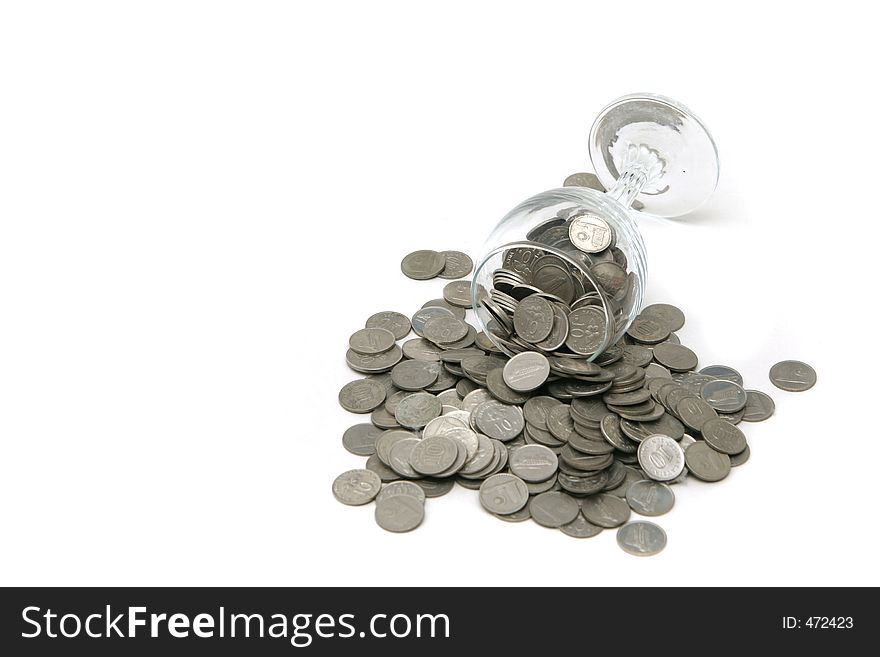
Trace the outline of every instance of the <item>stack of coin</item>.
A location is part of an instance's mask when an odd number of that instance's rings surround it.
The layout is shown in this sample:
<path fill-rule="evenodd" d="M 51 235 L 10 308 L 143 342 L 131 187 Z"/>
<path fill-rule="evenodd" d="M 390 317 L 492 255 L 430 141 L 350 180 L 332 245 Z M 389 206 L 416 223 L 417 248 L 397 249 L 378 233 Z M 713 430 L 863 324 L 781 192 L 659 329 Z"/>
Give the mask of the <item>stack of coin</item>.
<path fill-rule="evenodd" d="M 773 414 L 773 400 L 763 392 L 744 389 L 742 375 L 726 365 L 711 365 L 698 370 L 698 356 L 677 339 L 686 319 L 680 310 L 666 303 L 644 307 L 621 340 L 593 358 L 596 341 L 587 345 L 577 312 L 601 307 L 582 301 L 577 274 L 568 268 L 564 285 L 554 287 L 555 294 L 537 285 L 559 280 L 561 265 L 552 259 L 536 266 L 547 256 L 521 250 L 493 275 L 493 291 L 476 295 L 481 305 L 497 316 L 497 326 L 510 327 L 504 339 L 493 337 L 515 354 L 511 358 L 467 320 L 472 283 L 458 280 L 446 285 L 442 298 L 429 301 L 410 318 L 398 312 L 378 312 L 351 336 L 346 360 L 351 368 L 370 376 L 347 383 L 338 394 L 341 406 L 354 413 L 370 414 L 371 422 L 354 425 L 343 434 L 343 446 L 353 454 L 368 457 L 365 468 L 342 474 L 333 485 L 334 494 L 343 503 L 357 505 L 376 500 L 376 522 L 391 532 L 409 531 L 423 522 L 426 498 L 442 496 L 456 484 L 479 492 L 479 503 L 491 514 L 510 523 L 529 519 L 581 539 L 611 528 L 618 528 L 618 543 L 627 553 L 653 555 L 665 547 L 666 533 L 651 521 L 630 522 L 630 512 L 652 517 L 668 512 L 674 505 L 673 486 L 690 476 L 705 482 L 718 482 L 749 458 L 749 447 L 739 423 L 765 420 Z M 770 371 L 773 383 L 786 389 L 805 390 L 815 382 L 815 372 L 802 362 L 784 361 Z M 430 263 L 433 272 L 439 263 L 422 253 L 403 262 Z M 555 269 L 535 278 L 534 270 Z M 398 345 L 413 330 L 418 336 Z"/>

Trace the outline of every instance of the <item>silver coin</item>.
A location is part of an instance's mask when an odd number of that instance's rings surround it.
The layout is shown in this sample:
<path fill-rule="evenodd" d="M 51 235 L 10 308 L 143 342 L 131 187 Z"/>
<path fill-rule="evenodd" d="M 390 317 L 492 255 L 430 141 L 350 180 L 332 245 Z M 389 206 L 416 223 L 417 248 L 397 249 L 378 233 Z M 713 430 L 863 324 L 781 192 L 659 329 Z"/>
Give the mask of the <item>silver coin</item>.
<path fill-rule="evenodd" d="M 345 449 L 351 453 L 361 456 L 370 456 L 376 452 L 376 441 L 383 432 L 382 429 L 377 427 L 372 424 L 364 423 L 354 425 L 345 431 L 343 435 L 342 442 Z"/>
<path fill-rule="evenodd" d="M 337 500 L 347 505 L 363 505 L 373 500 L 379 492 L 381 487 L 381 479 L 376 473 L 365 469 L 354 469 L 341 474 L 333 481 L 332 490 Z"/>
<path fill-rule="evenodd" d="M 548 396 L 537 396 L 529 399 L 523 407 L 522 411 L 525 419 L 532 425 L 543 430 L 547 431 L 547 418 L 549 413 L 558 406 L 563 405 L 560 401 Z"/>
<path fill-rule="evenodd" d="M 815 385 L 817 378 L 815 370 L 810 366 L 802 362 L 796 361 L 783 361 L 774 365 L 770 371 L 770 380 L 777 387 L 785 391 L 798 392 L 807 390 Z"/>
<path fill-rule="evenodd" d="M 401 348 L 395 345 L 389 350 L 383 353 L 372 355 L 367 355 L 359 354 L 350 348 L 346 354 L 346 363 L 355 371 L 366 374 L 380 372 L 386 372 L 403 359 L 403 354 Z"/>
<path fill-rule="evenodd" d="M 679 441 L 679 444 L 684 451 L 691 445 L 697 442 L 693 437 L 685 433 Z"/>
<path fill-rule="evenodd" d="M 613 231 L 607 222 L 596 214 L 586 214 L 575 217 L 569 225 L 568 232 L 571 243 L 582 252 L 593 254 L 603 251 L 611 246 L 613 239 Z"/>
<path fill-rule="evenodd" d="M 401 428 L 393 414 L 389 413 L 384 406 L 381 406 L 372 412 L 370 418 L 373 425 L 384 430 Z"/>
<path fill-rule="evenodd" d="M 459 443 L 444 436 L 439 435 L 422 439 L 413 449 L 410 455 L 410 462 L 414 470 L 420 474 L 430 476 L 436 476 L 452 467 L 459 455 Z"/>
<path fill-rule="evenodd" d="M 421 488 L 427 498 L 433 498 L 440 497 L 451 491 L 455 484 L 455 480 L 451 478 L 440 479 L 422 478 L 413 482 Z"/>
<path fill-rule="evenodd" d="M 419 391 L 435 383 L 439 378 L 441 366 L 437 363 L 415 360 L 406 360 L 397 364 L 391 371 L 392 380 L 397 388 L 408 391 Z"/>
<path fill-rule="evenodd" d="M 489 391 L 483 388 L 478 388 L 465 395 L 462 401 L 461 407 L 463 412 L 471 413 L 480 405 L 485 402 L 493 400 L 493 398 Z"/>
<path fill-rule="evenodd" d="M 671 380 L 671 372 L 664 367 L 656 363 L 649 363 L 645 369 L 645 378 L 648 379 L 656 378 L 663 379 L 667 379 Z"/>
<path fill-rule="evenodd" d="M 380 478 L 382 482 L 388 482 L 398 480 L 400 479 L 400 475 L 394 471 L 380 460 L 377 454 L 368 457 L 365 468 L 377 474 Z"/>
<path fill-rule="evenodd" d="M 713 380 L 703 384 L 700 389 L 700 396 L 705 401 L 713 408 L 720 413 L 735 413 L 744 408 L 747 402 L 747 394 L 741 386 L 731 381 L 723 380 Z"/>
<path fill-rule="evenodd" d="M 596 536 L 602 532 L 602 528 L 591 523 L 584 517 L 583 513 L 579 513 L 573 521 L 559 527 L 560 531 L 569 536 L 576 538 L 590 538 Z"/>
<path fill-rule="evenodd" d="M 659 481 L 669 481 L 679 476 L 685 465 L 685 455 L 678 443 L 671 437 L 660 434 L 656 434 L 648 437 L 640 443 L 637 454 L 639 464 L 644 472 L 652 479 Z"/>
<path fill-rule="evenodd" d="M 685 323 L 685 316 L 683 312 L 676 307 L 669 304 L 653 304 L 643 308 L 640 313 L 642 315 L 652 317 L 661 321 L 668 327 L 670 332 L 681 330 Z"/>
<path fill-rule="evenodd" d="M 631 338 L 639 343 L 648 344 L 657 344 L 661 343 L 668 338 L 670 331 L 664 322 L 653 317 L 639 315 L 631 324 L 625 333 Z"/>
<path fill-rule="evenodd" d="M 635 521 L 618 528 L 617 537 L 618 546 L 626 552 L 635 556 L 652 556 L 657 554 L 665 548 L 667 541 L 666 533 L 662 528 L 653 523 L 645 521 Z"/>
<path fill-rule="evenodd" d="M 452 315 L 461 320 L 465 320 L 466 316 L 466 309 L 451 304 L 442 298 L 430 300 L 422 305 L 422 309 L 433 307 L 445 308 L 447 310 L 452 313 Z"/>
<path fill-rule="evenodd" d="M 338 397 L 339 403 L 344 409 L 354 413 L 369 413 L 384 403 L 386 392 L 384 386 L 370 379 L 359 379 L 346 384 L 340 391 Z"/>
<path fill-rule="evenodd" d="M 406 495 L 389 496 L 376 504 L 375 519 L 378 525 L 388 531 L 399 533 L 413 530 L 420 525 L 424 518 L 424 504 L 417 499 Z"/>
<path fill-rule="evenodd" d="M 430 393 L 421 392 L 410 395 L 401 400 L 395 411 L 395 417 L 400 425 L 405 428 L 416 429 L 424 428 L 431 420 L 441 415 L 442 405 L 439 399 Z"/>
<path fill-rule="evenodd" d="M 675 406 L 675 412 L 684 424 L 688 427 L 696 431 L 701 431 L 704 424 L 709 421 L 718 417 L 717 412 L 708 404 L 700 398 L 691 396 L 687 396 L 679 400 Z"/>
<path fill-rule="evenodd" d="M 749 459 L 750 455 L 750 449 L 747 444 L 746 447 L 742 452 L 730 456 L 730 463 L 732 468 L 743 464 Z"/>
<path fill-rule="evenodd" d="M 376 498 L 376 502 L 378 503 L 390 497 L 401 496 L 401 495 L 413 498 L 424 504 L 426 497 L 425 491 L 416 483 L 409 481 L 397 481 L 383 485 Z"/>
<path fill-rule="evenodd" d="M 575 280 L 569 272 L 569 268 L 564 261 L 551 261 L 550 256 L 545 256 L 535 268 L 532 279 L 532 284 L 541 290 L 556 297 L 566 304 L 570 304 L 578 288 Z"/>
<path fill-rule="evenodd" d="M 577 501 L 566 493 L 555 491 L 549 491 L 531 498 L 529 502 L 529 511 L 533 520 L 544 527 L 557 528 L 572 522 L 581 511 Z"/>
<path fill-rule="evenodd" d="M 455 317 L 453 311 L 446 307 L 435 305 L 431 305 L 422 308 L 413 315 L 411 319 L 411 325 L 416 334 L 423 338 L 425 325 L 429 320 L 437 317 L 450 316 Z"/>
<path fill-rule="evenodd" d="M 684 346 L 666 342 L 656 345 L 653 349 L 653 355 L 656 361 L 670 370 L 674 372 L 682 372 L 695 369 L 698 363 L 698 359 L 695 353 L 690 349 Z"/>
<path fill-rule="evenodd" d="M 723 365 L 711 365 L 703 368 L 699 371 L 702 374 L 711 376 L 717 379 L 721 379 L 733 382 L 741 386 L 743 385 L 743 378 L 741 374 L 733 368 Z"/>
<path fill-rule="evenodd" d="M 671 488 L 665 483 L 648 480 L 641 480 L 631 484 L 626 493 L 626 500 L 631 509 L 642 516 L 657 516 L 665 514 L 673 508 L 675 500 L 675 496 Z"/>
<path fill-rule="evenodd" d="M 503 380 L 513 390 L 519 392 L 528 392 L 539 388 L 548 378 L 550 371 L 550 366 L 546 357 L 542 354 L 535 352 L 523 352 L 511 358 L 503 368 Z"/>
<path fill-rule="evenodd" d="M 515 405 L 525 403 L 529 398 L 529 394 L 515 391 L 508 386 L 504 380 L 504 368 L 499 367 L 492 370 L 487 374 L 486 381 L 487 388 L 492 395 L 502 403 Z"/>
<path fill-rule="evenodd" d="M 449 282 L 443 289 L 443 297 L 449 304 L 463 308 L 471 308 L 471 281 L 466 280 L 462 281 L 457 281 Z"/>
<path fill-rule="evenodd" d="M 444 269 L 446 262 L 445 255 L 432 250 L 419 250 L 411 253 L 404 257 L 401 263 L 401 270 L 404 275 L 412 279 L 421 280 L 425 280 L 433 278 L 439 275 Z"/>
<path fill-rule="evenodd" d="M 546 418 L 547 429 L 555 438 L 561 442 L 567 442 L 572 438 L 576 431 L 573 419 L 570 412 L 570 407 L 566 405 L 561 405 L 551 409 Z"/>
<path fill-rule="evenodd" d="M 728 455 L 733 455 L 738 454 L 745 450 L 748 445 L 745 436 L 741 430 L 734 425 L 720 418 L 707 421 L 703 426 L 701 430 L 703 438 L 709 446 L 718 451 Z"/>
<path fill-rule="evenodd" d="M 369 328 L 354 332 L 348 340 L 348 346 L 360 354 L 371 356 L 375 354 L 380 354 L 391 349 L 394 345 L 394 334 L 387 329 Z"/>
<path fill-rule="evenodd" d="M 627 503 L 618 497 L 604 493 L 583 498 L 580 503 L 581 511 L 588 521 L 595 525 L 605 528 L 612 528 L 620 526 L 629 520 L 631 510 Z"/>
<path fill-rule="evenodd" d="M 478 442 L 478 448 L 474 456 L 467 460 L 460 473 L 466 475 L 473 475 L 480 472 L 491 465 L 495 456 L 495 443 L 485 435 L 481 434 L 477 434 Z"/>
<path fill-rule="evenodd" d="M 568 309 L 564 304 L 556 302 L 551 304 L 554 312 L 553 325 L 550 333 L 547 338 L 536 343 L 535 346 L 542 351 L 549 352 L 555 351 L 564 345 L 569 333 Z"/>
<path fill-rule="evenodd" d="M 511 523 L 527 521 L 531 518 L 528 506 L 527 504 L 520 510 L 511 514 L 492 514 L 497 518 Z"/>
<path fill-rule="evenodd" d="M 517 335 L 524 340 L 534 344 L 548 337 L 552 330 L 554 314 L 552 305 L 544 298 L 532 295 L 519 302 L 513 315 L 513 322 Z"/>
<path fill-rule="evenodd" d="M 473 410 L 473 421 L 478 430 L 491 438 L 504 442 L 514 439 L 521 433 L 524 427 L 524 419 L 520 407 L 503 404 L 495 400 L 491 400 L 482 403 Z"/>
<path fill-rule="evenodd" d="M 508 466 L 511 472 L 527 482 L 544 482 L 556 473 L 558 466 L 558 459 L 555 453 L 545 446 L 537 444 L 535 445 L 526 445 L 510 450 Z"/>
<path fill-rule="evenodd" d="M 383 311 L 370 316 L 365 323 L 365 328 L 382 328 L 388 330 L 394 335 L 396 340 L 400 340 L 408 335 L 411 329 L 411 322 L 406 316 L 400 313 L 392 311 Z"/>
<path fill-rule="evenodd" d="M 619 265 L 612 261 L 606 261 L 597 263 L 590 267 L 590 273 L 593 277 L 610 296 L 620 298 L 619 296 L 625 289 L 629 279 L 626 271 Z"/>
<path fill-rule="evenodd" d="M 462 428 L 468 429 L 469 425 L 468 418 L 455 415 L 443 415 L 433 419 L 424 427 L 422 434 L 423 438 L 435 436 L 443 436 L 448 434 L 455 429 Z"/>
<path fill-rule="evenodd" d="M 395 442 L 391 448 L 389 455 L 388 466 L 400 475 L 409 478 L 416 478 L 420 475 L 411 467 L 410 457 L 413 449 L 419 443 L 419 439 L 415 438 L 407 438 Z"/>
<path fill-rule="evenodd" d="M 525 483 L 517 476 L 510 474 L 496 474 L 487 478 L 481 485 L 479 489 L 479 501 L 486 510 L 497 515 L 505 515 L 517 512 L 527 505 L 529 498 L 529 494 Z"/>
<path fill-rule="evenodd" d="M 688 447 L 685 453 L 686 464 L 689 472 L 701 480 L 708 482 L 714 482 L 722 480 L 730 473 L 731 465 L 730 457 L 713 449 L 703 441 L 699 441 Z"/>
<path fill-rule="evenodd" d="M 401 429 L 385 430 L 376 440 L 376 455 L 383 464 L 388 465 L 390 462 L 390 452 L 396 442 L 407 439 L 416 439 L 419 437 L 413 432 Z"/>
<path fill-rule="evenodd" d="M 647 367 L 652 361 L 653 357 L 653 353 L 651 349 L 643 345 L 634 344 L 623 346 L 623 361 L 626 363 L 636 367 Z"/>
<path fill-rule="evenodd" d="M 565 344 L 572 352 L 582 355 L 592 355 L 599 349 L 606 338 L 607 324 L 605 312 L 601 307 L 593 306 L 584 306 L 573 311 L 568 315 L 569 327 L 569 334 Z"/>
<path fill-rule="evenodd" d="M 775 410 L 775 404 L 771 397 L 761 391 L 751 390 L 747 390 L 747 401 L 742 419 L 748 422 L 757 422 L 765 420 L 772 416 Z"/>
<path fill-rule="evenodd" d="M 404 343 L 402 348 L 405 356 L 410 359 L 431 362 L 439 362 L 441 358 L 442 349 L 432 342 L 424 338 L 413 338 Z"/>
<path fill-rule="evenodd" d="M 592 173 L 575 173 L 567 177 L 564 182 L 563 186 L 587 187 L 602 192 L 606 191 L 604 187 L 601 183 L 596 175 Z"/>
<path fill-rule="evenodd" d="M 455 317 L 447 317 L 442 316 L 429 319 L 425 324 L 423 328 L 423 334 L 425 338 L 438 345 L 446 345 L 459 341 L 467 335 L 468 331 L 468 325 L 464 322 Z"/>
<path fill-rule="evenodd" d="M 452 251 L 448 250 L 440 252 L 445 258 L 445 266 L 438 276 L 443 279 L 454 279 L 461 278 L 470 274 L 474 265 L 472 259 L 465 253 L 458 251 Z"/>

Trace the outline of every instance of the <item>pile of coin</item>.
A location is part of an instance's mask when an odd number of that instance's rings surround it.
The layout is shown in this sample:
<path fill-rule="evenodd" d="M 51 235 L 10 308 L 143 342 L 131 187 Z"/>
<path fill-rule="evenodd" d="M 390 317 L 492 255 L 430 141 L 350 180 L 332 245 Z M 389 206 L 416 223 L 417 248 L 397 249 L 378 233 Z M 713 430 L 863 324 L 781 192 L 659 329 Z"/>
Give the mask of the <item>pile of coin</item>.
<path fill-rule="evenodd" d="M 346 360 L 353 370 L 369 375 L 344 385 L 338 399 L 345 410 L 370 415 L 371 422 L 353 425 L 342 435 L 345 449 L 368 459 L 364 469 L 345 472 L 333 484 L 334 495 L 345 504 L 360 505 L 376 500 L 375 519 L 382 528 L 396 532 L 414 530 L 424 519 L 425 499 L 445 495 L 455 484 L 479 492 L 479 503 L 493 516 L 511 522 L 529 520 L 582 539 L 616 527 L 620 548 L 635 555 L 654 555 L 665 547 L 666 533 L 652 521 L 631 521 L 631 512 L 651 518 L 670 511 L 675 501 L 673 486 L 690 476 L 705 482 L 718 482 L 749 458 L 748 442 L 738 424 L 765 420 L 774 413 L 773 399 L 761 391 L 744 389 L 741 375 L 728 366 L 712 365 L 698 370 L 698 358 L 675 334 L 685 323 L 684 314 L 671 304 L 655 304 L 642 309 L 621 340 L 590 360 L 598 346 L 586 338 L 578 313 L 601 307 L 583 300 L 577 277 L 569 270 L 562 289 L 546 282 L 561 280 L 561 264 L 551 259 L 532 269 L 528 280 L 516 266 L 495 272 L 492 292 L 474 295 L 509 333 L 493 338 L 510 350 L 512 358 L 466 320 L 472 297 L 470 281 L 452 280 L 444 289 L 443 298 L 429 301 L 411 317 L 390 310 L 373 315 L 351 336 Z M 787 361 L 774 366 L 770 379 L 795 391 L 808 388 L 816 375 L 808 365 Z M 443 272 L 445 266 L 433 254 L 458 252 L 420 251 L 405 257 L 402 270 L 415 279 Z M 510 261 L 524 262 L 525 253 L 517 253 Z M 398 345 L 413 330 L 417 336 Z"/>

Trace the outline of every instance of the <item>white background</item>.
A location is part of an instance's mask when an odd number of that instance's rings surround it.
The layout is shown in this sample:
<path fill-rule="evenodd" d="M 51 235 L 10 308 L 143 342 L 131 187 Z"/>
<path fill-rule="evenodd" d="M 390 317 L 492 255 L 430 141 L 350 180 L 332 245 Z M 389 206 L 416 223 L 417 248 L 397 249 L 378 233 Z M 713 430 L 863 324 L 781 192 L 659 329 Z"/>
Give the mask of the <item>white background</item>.
<path fill-rule="evenodd" d="M 754 584 L 880 584 L 876 485 L 877 159 L 876 19 L 862 2 L 777 7 L 670 2 L 620 3 L 156 2 L 8 3 L 0 11 L 0 579 L 3 584 L 499 585 Z M 680 335 L 708 363 L 737 366 L 749 386 L 771 392 L 778 409 L 771 421 L 743 426 L 751 443 L 752 459 L 719 485 L 677 485 L 675 509 L 659 521 L 670 536 L 667 550 L 653 559 L 634 559 L 616 548 L 614 530 L 583 542 L 533 524 L 504 524 L 481 511 L 475 493 L 461 488 L 428 503 L 426 522 L 414 533 L 394 536 L 376 527 L 371 508 L 345 508 L 329 492 L 333 477 L 364 462 L 341 448 L 342 431 L 362 419 L 338 407 L 337 390 L 355 376 L 343 363 L 348 336 L 373 312 L 389 309 L 410 313 L 439 294 L 444 281 L 415 282 L 399 274 L 400 257 L 417 248 L 477 250 L 496 221 L 517 202 L 590 167 L 585 143 L 592 118 L 608 101 L 635 90 L 663 93 L 690 105 L 712 129 L 723 160 L 719 189 L 709 203 L 686 222 L 639 219 L 651 257 L 648 301 L 675 302 L 689 317 Z M 769 366 L 788 357 L 810 362 L 819 374 L 817 387 L 800 395 L 775 390 L 767 379 Z"/>

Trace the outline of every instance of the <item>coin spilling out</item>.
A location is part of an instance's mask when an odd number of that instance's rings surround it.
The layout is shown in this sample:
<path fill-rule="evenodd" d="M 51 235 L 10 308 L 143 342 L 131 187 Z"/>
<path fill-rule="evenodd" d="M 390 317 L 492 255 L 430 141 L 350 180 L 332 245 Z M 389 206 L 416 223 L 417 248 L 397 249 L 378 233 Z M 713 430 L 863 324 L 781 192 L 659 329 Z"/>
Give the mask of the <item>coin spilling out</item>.
<path fill-rule="evenodd" d="M 540 245 L 568 244 L 570 260 L 537 247 L 509 249 L 492 277 L 492 289 L 473 294 L 470 280 L 454 280 L 443 287 L 443 297 L 429 300 L 411 316 L 393 310 L 374 313 L 348 340 L 346 361 L 352 370 L 368 376 L 347 383 L 339 392 L 339 404 L 351 413 L 370 414 L 370 422 L 352 425 L 342 436 L 344 448 L 367 459 L 365 467 L 342 473 L 332 484 L 333 495 L 342 503 L 355 506 L 375 502 L 375 521 L 389 532 L 407 532 L 419 526 L 425 518 L 426 499 L 444 496 L 455 485 L 477 492 L 480 505 L 492 516 L 508 522 L 532 521 L 577 538 L 589 538 L 614 527 L 622 550 L 638 556 L 655 555 L 666 546 L 666 533 L 654 523 L 630 520 L 630 513 L 658 517 L 674 508 L 674 486 L 689 477 L 704 482 L 719 482 L 750 457 L 750 447 L 738 423 L 764 421 L 772 416 L 776 405 L 765 392 L 745 389 L 741 374 L 727 365 L 698 366 L 698 356 L 674 334 L 685 325 L 685 313 L 668 303 L 645 306 L 616 344 L 607 344 L 617 329 L 632 281 L 619 261 L 613 231 L 601 218 L 583 214 L 535 229 L 529 239 Z M 422 250 L 407 255 L 400 267 L 412 279 L 459 279 L 473 271 L 473 261 L 462 252 Z M 783 361 L 770 370 L 771 383 L 784 390 L 803 391 L 815 385 L 816 372 L 803 362 Z M 492 317 L 490 336 L 478 331 L 468 319 L 473 300 Z M 580 174 L 566 184 L 590 186 L 598 183 Z M 573 262 L 587 264 L 588 277 Z"/>

